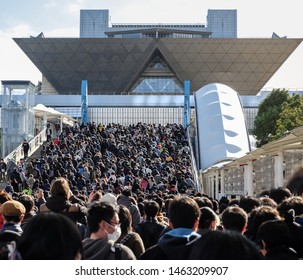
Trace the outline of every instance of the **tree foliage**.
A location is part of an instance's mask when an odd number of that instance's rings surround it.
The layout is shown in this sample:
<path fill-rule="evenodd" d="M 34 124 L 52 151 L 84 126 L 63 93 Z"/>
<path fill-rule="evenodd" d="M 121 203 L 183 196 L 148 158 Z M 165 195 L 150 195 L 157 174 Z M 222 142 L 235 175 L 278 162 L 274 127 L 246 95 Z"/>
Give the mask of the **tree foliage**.
<path fill-rule="evenodd" d="M 283 89 L 283 90 L 279 89 L 275 89 L 259 104 L 258 112 L 254 122 L 253 134 L 256 136 L 257 144 L 258 148 L 259 147 L 271 141 L 276 134 L 277 126 L 277 122 L 283 109 L 283 104 L 288 102 L 290 98 L 288 91 Z"/>
<path fill-rule="evenodd" d="M 289 99 L 289 101 L 283 104 L 282 112 L 280 114 L 276 124 L 276 131 L 275 135 L 273 139 L 277 139 L 283 136 L 286 132 L 303 125 L 303 96 L 298 95 L 296 94 Z"/>

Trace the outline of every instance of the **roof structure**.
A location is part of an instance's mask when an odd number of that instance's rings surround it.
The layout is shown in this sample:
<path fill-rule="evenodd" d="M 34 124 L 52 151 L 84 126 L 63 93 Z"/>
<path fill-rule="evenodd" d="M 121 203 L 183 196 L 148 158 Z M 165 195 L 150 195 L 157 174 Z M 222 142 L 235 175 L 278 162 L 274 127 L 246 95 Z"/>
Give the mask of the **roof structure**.
<path fill-rule="evenodd" d="M 42 119 L 45 114 L 46 116 L 48 121 L 54 121 L 52 122 L 58 121 L 58 119 L 62 118 L 62 122 L 67 125 L 72 126 L 74 125 L 75 120 L 71 117 L 56 110 L 52 108 L 44 106 L 43 104 L 37 104 L 34 108 L 35 116 Z"/>
<path fill-rule="evenodd" d="M 225 85 L 216 83 L 218 84 L 210 84 L 202 88 L 195 93 L 195 99 L 197 131 L 198 140 L 199 158 L 200 169 L 205 170 L 218 163 L 230 161 L 243 156 L 247 154 L 250 150 L 249 136 L 247 130 L 240 100 L 237 92 Z"/>
<path fill-rule="evenodd" d="M 142 38 L 138 39 L 132 38 L 125 39 L 119 38 L 14 38 L 14 40 L 58 93 L 62 94 L 66 93 L 79 94 L 82 80 L 87 80 L 89 93 L 100 92 L 108 93 L 121 92 L 129 92 L 154 57 L 160 54 L 163 59 L 181 85 L 184 80 L 191 80 L 191 90 L 195 91 L 210 83 L 221 83 L 227 85 L 242 95 L 254 95 L 258 93 L 292 53 L 301 43 L 303 39 L 248 39 L 186 38 Z"/>

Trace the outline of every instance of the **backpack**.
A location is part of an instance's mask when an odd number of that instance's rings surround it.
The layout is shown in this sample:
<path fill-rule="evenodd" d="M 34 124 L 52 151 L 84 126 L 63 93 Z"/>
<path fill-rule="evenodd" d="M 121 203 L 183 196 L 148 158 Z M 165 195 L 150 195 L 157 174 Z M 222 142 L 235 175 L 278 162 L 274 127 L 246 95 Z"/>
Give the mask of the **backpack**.
<path fill-rule="evenodd" d="M 115 243 L 113 247 L 114 247 L 115 257 L 116 260 L 121 260 L 122 258 L 122 251 L 121 244 L 119 243 Z"/>
<path fill-rule="evenodd" d="M 9 251 L 8 246 L 11 242 L 15 241 L 15 242 L 19 240 L 22 234 L 12 230 L 6 230 L 0 233 L 0 260 L 8 260 Z"/>
<path fill-rule="evenodd" d="M 122 258 L 122 248 L 120 243 L 114 243 L 109 249 L 108 253 L 107 253 L 105 258 L 103 259 L 107 260 L 109 255 L 112 253 L 116 254 L 115 255 L 115 260 L 121 260 Z"/>

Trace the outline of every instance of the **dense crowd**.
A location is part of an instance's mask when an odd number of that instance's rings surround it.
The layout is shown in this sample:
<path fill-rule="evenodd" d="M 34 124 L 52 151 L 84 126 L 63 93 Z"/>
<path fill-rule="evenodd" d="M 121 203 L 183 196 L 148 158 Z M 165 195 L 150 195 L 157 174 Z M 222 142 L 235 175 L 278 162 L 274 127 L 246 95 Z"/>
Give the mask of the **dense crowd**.
<path fill-rule="evenodd" d="M 9 170 L 0 162 L 1 180 L 9 182 L 4 190 L 0 190 L 0 259 L 122 259 L 126 260 L 145 259 L 286 259 L 303 259 L 303 199 L 301 193 L 292 194 L 288 188 L 282 187 L 261 192 L 257 197 L 222 198 L 217 200 L 197 191 L 192 173 L 189 144 L 184 128 L 180 125 L 173 124 L 164 126 L 139 123 L 135 125 L 124 126 L 116 124 L 105 125 L 90 123 L 86 126 L 75 123 L 74 127 L 64 127 L 62 133 L 52 137 L 44 144 L 39 156 L 22 159 Z"/>

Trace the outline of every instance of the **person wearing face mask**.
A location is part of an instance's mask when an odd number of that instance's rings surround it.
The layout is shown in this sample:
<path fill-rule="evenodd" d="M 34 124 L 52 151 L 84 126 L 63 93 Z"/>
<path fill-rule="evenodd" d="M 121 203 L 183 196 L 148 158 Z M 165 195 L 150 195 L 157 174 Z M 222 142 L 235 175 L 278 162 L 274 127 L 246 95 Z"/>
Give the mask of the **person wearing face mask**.
<path fill-rule="evenodd" d="M 120 222 L 118 214 L 118 210 L 115 205 L 108 202 L 100 202 L 96 201 L 91 204 L 88 210 L 88 216 L 87 218 L 88 228 L 90 232 L 90 237 L 83 240 L 83 258 L 89 260 L 113 260 L 117 259 L 126 260 L 135 260 L 136 258 L 132 250 L 124 245 L 114 242 L 120 237 L 121 233 Z"/>

